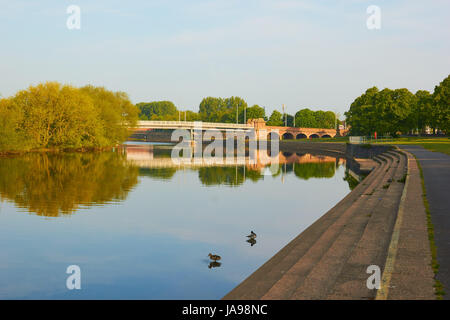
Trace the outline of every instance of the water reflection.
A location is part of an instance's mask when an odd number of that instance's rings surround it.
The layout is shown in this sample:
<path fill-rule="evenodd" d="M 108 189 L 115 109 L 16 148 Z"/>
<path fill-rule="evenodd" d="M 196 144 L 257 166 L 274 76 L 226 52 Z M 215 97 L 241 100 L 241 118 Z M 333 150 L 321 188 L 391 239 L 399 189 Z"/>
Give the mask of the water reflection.
<path fill-rule="evenodd" d="M 202 158 L 196 159 L 193 157 L 188 161 L 181 164 L 175 162 L 170 158 L 171 147 L 165 146 L 143 145 L 127 145 L 124 150 L 127 156 L 127 160 L 140 168 L 140 175 L 146 176 L 160 180 L 170 180 L 178 170 L 193 170 L 198 171 L 198 176 L 203 185 L 208 186 L 220 185 L 237 186 L 241 185 L 247 180 L 255 182 L 263 179 L 267 174 L 268 167 L 270 167 L 269 175 L 276 177 L 294 173 L 293 174 L 300 179 L 307 180 L 311 178 L 330 178 L 334 176 L 337 168 L 345 163 L 345 159 L 332 157 L 323 155 L 314 155 L 306 153 L 297 153 L 281 152 L 273 158 L 269 158 L 269 162 L 265 162 L 261 161 L 261 155 L 266 150 L 259 150 L 253 155 L 247 150 L 245 156 L 234 156 L 232 160 L 225 159 L 219 163 Z M 271 166 L 273 160 L 275 160 L 280 164 L 277 166 Z M 192 154 L 196 153 L 192 150 Z"/>
<path fill-rule="evenodd" d="M 219 262 L 213 261 L 209 263 L 208 268 L 216 268 L 221 266 L 221 263 Z"/>
<path fill-rule="evenodd" d="M 9 200 L 18 207 L 41 216 L 56 217 L 73 213 L 79 208 L 124 201 L 129 193 L 138 183 L 138 176 L 167 181 L 174 179 L 177 172 L 186 170 L 196 172 L 199 180 L 203 186 L 241 186 L 247 181 L 257 182 L 271 176 L 280 178 L 283 182 L 286 175 L 292 175 L 303 180 L 314 178 L 332 178 L 340 166 L 345 164 L 345 160 L 328 156 L 281 152 L 275 158 L 280 165 L 275 166 L 261 161 L 262 151 L 257 151 L 253 159 L 247 150 L 244 156 L 235 156 L 221 164 L 211 163 L 203 159 L 197 159 L 181 164 L 175 164 L 171 159 L 172 146 L 157 145 L 126 145 L 115 152 L 58 154 L 34 153 L 12 158 L 0 158 L 0 200 Z M 349 184 L 353 187 L 353 180 L 348 179 Z"/>
<path fill-rule="evenodd" d="M 0 158 L 0 200 L 8 200 L 15 203 L 17 207 L 21 208 L 38 215 L 53 217 L 70 214 L 79 208 L 116 202 L 125 200 L 129 192 L 138 182 L 139 169 L 129 164 L 124 155 L 112 152 L 102 153 L 82 153 L 64 154 L 32 153 L 12 158 Z"/>
<path fill-rule="evenodd" d="M 348 183 L 344 181 L 344 160 L 315 155 L 288 153 L 280 154 L 280 166 L 274 171 L 258 162 L 250 163 L 244 158 L 234 157 L 232 165 L 190 164 L 174 166 L 170 160 L 171 147 L 167 146 L 147 147 L 131 146 L 111 152 L 92 154 L 32 154 L 8 159 L 0 158 L 0 198 L 0 231 L 0 299 L 20 298 L 31 299 L 219 299 L 263 264 L 277 252 L 331 208 L 349 192 Z M 79 265 L 82 271 L 82 290 L 66 290 L 67 277 L 66 270 L 68 265 Z M 68 219 L 48 219 L 40 216 L 54 217 L 75 213 Z M 208 253 L 222 256 L 221 260 L 210 259 Z M 17 214 L 25 211 L 35 213 L 42 216 Z M 258 235 L 251 240 L 251 229 Z"/>

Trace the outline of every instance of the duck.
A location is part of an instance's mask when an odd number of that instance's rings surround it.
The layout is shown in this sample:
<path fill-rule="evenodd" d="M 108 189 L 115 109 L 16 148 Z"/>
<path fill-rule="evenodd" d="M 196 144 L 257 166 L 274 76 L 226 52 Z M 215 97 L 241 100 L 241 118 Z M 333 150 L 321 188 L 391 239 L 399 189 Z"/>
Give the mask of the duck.
<path fill-rule="evenodd" d="M 221 259 L 222 258 L 218 255 L 214 255 L 210 253 L 207 255 L 211 258 L 209 259 L 216 261 Z"/>
<path fill-rule="evenodd" d="M 255 239 L 257 235 L 252 231 L 251 231 L 250 235 L 246 236 L 250 239 Z"/>

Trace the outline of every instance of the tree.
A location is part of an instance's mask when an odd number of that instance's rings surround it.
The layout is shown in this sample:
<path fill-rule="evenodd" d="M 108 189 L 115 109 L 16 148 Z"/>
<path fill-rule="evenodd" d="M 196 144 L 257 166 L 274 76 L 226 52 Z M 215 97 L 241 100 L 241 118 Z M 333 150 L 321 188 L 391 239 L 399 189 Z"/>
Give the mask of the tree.
<path fill-rule="evenodd" d="M 219 122 L 223 116 L 226 112 L 226 108 L 225 104 L 224 99 L 220 98 L 208 97 L 202 100 L 199 106 L 199 113 L 201 117 L 202 121 L 211 122 Z"/>
<path fill-rule="evenodd" d="M 252 107 L 247 108 L 246 113 L 246 119 L 252 119 L 265 118 L 265 109 L 257 105 L 253 105 Z"/>
<path fill-rule="evenodd" d="M 311 110 L 307 108 L 303 109 L 302 109 L 295 114 L 295 123 L 297 127 L 312 128 L 317 127 L 316 119 L 314 115 L 314 111 Z"/>
<path fill-rule="evenodd" d="M 285 114 L 285 118 L 286 122 L 285 121 L 284 123 L 284 118 L 283 121 L 283 125 L 284 125 L 285 122 L 287 125 L 289 127 L 293 127 L 294 125 L 294 116 L 293 116 L 289 114 Z"/>
<path fill-rule="evenodd" d="M 356 99 L 351 105 L 349 111 L 345 113 L 346 117 L 346 121 L 350 128 L 350 133 L 353 135 L 368 135 L 372 133 L 376 130 L 375 125 L 376 120 L 377 122 L 377 116 L 375 110 L 375 98 L 379 91 L 377 87 L 373 87 L 366 90 L 366 92 Z"/>
<path fill-rule="evenodd" d="M 283 120 L 283 116 L 279 111 L 275 110 L 274 110 L 271 115 L 269 119 L 269 121 L 267 121 L 267 125 L 270 126 L 283 126 L 284 124 Z"/>
<path fill-rule="evenodd" d="M 236 123 L 236 116 L 238 116 L 238 121 L 241 123 L 245 122 L 244 121 L 244 111 L 247 107 L 247 103 L 242 98 L 238 97 L 231 97 L 224 100 L 226 108 L 226 115 L 222 118 L 222 122 L 229 122 Z"/>
<path fill-rule="evenodd" d="M 16 104 L 12 103 L 12 99 L 0 99 L 0 151 L 5 150 L 11 151 L 18 150 L 27 150 L 30 146 L 30 141 L 23 131 L 20 126 L 23 121 L 24 114 L 22 109 Z"/>
<path fill-rule="evenodd" d="M 87 94 L 91 99 L 99 115 L 99 119 L 104 130 L 103 134 L 106 141 L 101 144 L 112 145 L 118 144 L 126 140 L 129 135 L 128 128 L 136 125 L 139 113 L 139 109 L 131 103 L 127 94 L 123 92 L 113 92 L 108 90 L 103 87 L 96 87 L 88 85 L 80 89 L 82 93 Z"/>
<path fill-rule="evenodd" d="M 350 130 L 352 135 L 370 135 L 374 133 L 396 135 L 398 131 L 407 132 L 417 127 L 417 121 L 414 112 L 416 108 L 416 96 L 404 88 L 392 90 L 387 88 L 380 91 L 375 87 L 369 89 L 352 103 L 349 111 L 345 113 L 347 121 L 351 128 Z"/>
<path fill-rule="evenodd" d="M 99 120 L 99 111 L 95 107 L 92 100 L 78 89 L 70 86 L 64 85 L 54 82 L 48 82 L 34 86 L 30 86 L 27 90 L 23 90 L 17 93 L 12 99 L 12 103 L 22 110 L 24 114 L 20 124 L 21 131 L 30 139 L 31 148 L 64 147 L 100 146 L 105 144 L 103 132 L 103 127 Z"/>
<path fill-rule="evenodd" d="M 448 75 L 439 85 L 435 86 L 433 95 L 434 105 L 436 112 L 432 112 L 435 116 L 436 122 L 436 127 L 433 128 L 437 127 L 444 131 L 448 134 L 450 131 L 450 75 Z"/>
<path fill-rule="evenodd" d="M 423 133 L 427 126 L 431 126 L 435 128 L 437 124 L 433 121 L 437 117 L 433 114 L 436 109 L 434 106 L 433 96 L 428 91 L 424 90 L 418 90 L 415 95 L 416 97 L 416 107 L 414 112 L 415 116 L 415 120 L 417 124 L 417 129 Z"/>
<path fill-rule="evenodd" d="M 105 89 L 88 86 L 81 89 L 66 85 L 62 85 L 56 82 L 46 82 L 19 92 L 11 98 L 0 100 L 0 150 L 26 150 L 34 148 L 60 148 L 101 147 L 112 146 L 124 141 L 129 135 L 128 128 L 136 125 L 138 110 L 129 100 L 126 94 L 121 92 L 112 92 Z"/>
<path fill-rule="evenodd" d="M 139 103 L 136 105 L 140 110 L 140 120 L 173 120 L 178 119 L 178 111 L 173 102 L 169 101 L 153 101 L 155 102 Z"/>
<path fill-rule="evenodd" d="M 238 115 L 239 122 L 243 122 L 244 114 L 244 108 L 247 108 L 247 103 L 242 98 L 238 97 L 230 97 L 225 99 L 221 98 L 207 97 L 202 100 L 199 107 L 199 113 L 201 117 L 202 121 L 215 122 L 236 123 L 236 118 Z"/>

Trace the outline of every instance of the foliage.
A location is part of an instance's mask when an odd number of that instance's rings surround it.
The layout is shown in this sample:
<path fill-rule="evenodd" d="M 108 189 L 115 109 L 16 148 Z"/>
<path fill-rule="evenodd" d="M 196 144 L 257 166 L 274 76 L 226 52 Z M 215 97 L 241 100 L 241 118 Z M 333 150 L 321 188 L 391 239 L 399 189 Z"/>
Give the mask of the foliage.
<path fill-rule="evenodd" d="M 253 105 L 253 106 L 248 108 L 246 111 L 246 119 L 257 119 L 261 118 L 264 119 L 265 117 L 265 109 L 257 105 Z"/>
<path fill-rule="evenodd" d="M 261 118 L 265 120 L 268 126 L 288 126 L 293 127 L 295 122 L 295 127 L 331 128 L 335 128 L 335 116 L 333 112 L 329 111 L 312 111 L 308 109 L 301 110 L 295 114 L 295 121 L 293 116 L 289 114 L 283 114 L 276 110 L 271 115 L 268 120 L 265 113 L 265 109 L 256 104 L 248 108 L 246 101 L 239 97 L 220 98 L 214 97 L 205 97 L 200 104 L 198 113 L 188 110 L 185 117 L 185 111 L 179 111 L 173 103 L 168 101 L 161 101 L 145 103 L 138 103 L 137 106 L 140 110 L 139 118 L 142 120 L 165 120 L 170 121 L 179 120 L 212 122 L 235 123 L 238 116 L 238 122 L 242 123 L 246 122 L 250 119 L 256 119 Z"/>
<path fill-rule="evenodd" d="M 236 123 L 237 117 L 241 124 L 244 120 L 244 108 L 247 108 L 247 103 L 242 98 L 238 97 L 232 97 L 224 99 L 223 98 L 207 97 L 202 100 L 199 107 L 199 112 L 201 120 L 207 122 L 215 122 L 232 123 Z"/>
<path fill-rule="evenodd" d="M 103 145 L 114 145 L 125 141 L 129 134 L 128 128 L 135 126 L 138 118 L 138 110 L 130 101 L 126 93 L 122 92 L 115 92 L 109 91 L 102 87 L 85 86 L 80 89 L 82 93 L 88 94 L 99 113 L 101 125 L 104 131 L 103 133 L 106 138 L 106 143 Z"/>
<path fill-rule="evenodd" d="M 141 103 L 136 104 L 140 111 L 140 120 L 178 120 L 178 111 L 173 102 L 167 101 L 156 101 L 155 102 Z"/>
<path fill-rule="evenodd" d="M 417 132 L 415 131 L 423 132 L 427 126 L 432 128 L 434 133 L 438 129 L 448 133 L 450 129 L 450 75 L 434 88 L 434 93 L 432 94 L 424 90 L 420 90 L 413 94 L 405 88 L 392 90 L 388 88 L 379 91 L 377 87 L 373 87 L 366 90 L 366 92 L 354 100 L 350 107 L 349 111 L 345 113 L 350 130 L 351 135 L 372 135 L 375 131 L 379 135 L 396 135 L 399 133 Z"/>
<path fill-rule="evenodd" d="M 436 121 L 435 123 L 436 127 L 441 129 L 448 133 L 450 132 L 450 74 L 437 86 L 435 88 L 433 95 L 434 107 L 436 108 L 435 117 Z"/>
<path fill-rule="evenodd" d="M 269 118 L 269 119 L 266 124 L 269 126 L 282 126 L 284 125 L 283 116 L 279 111 L 275 110 L 274 110 Z"/>
<path fill-rule="evenodd" d="M 66 85 L 62 85 L 56 82 L 47 82 L 18 92 L 14 97 L 0 100 L 0 131 L 1 135 L 0 142 L 0 150 L 27 150 L 37 148 L 68 148 L 91 147 L 102 147 L 115 145 L 125 140 L 128 135 L 128 127 L 134 125 L 137 118 L 138 111 L 128 98 L 125 93 L 108 91 L 104 88 L 88 86 L 80 89 Z"/>
<path fill-rule="evenodd" d="M 316 111 L 313 111 L 307 108 L 302 109 L 295 114 L 295 127 L 314 128 L 331 128 L 329 129 L 335 128 L 335 114 L 331 111 L 324 111 L 320 110 Z"/>

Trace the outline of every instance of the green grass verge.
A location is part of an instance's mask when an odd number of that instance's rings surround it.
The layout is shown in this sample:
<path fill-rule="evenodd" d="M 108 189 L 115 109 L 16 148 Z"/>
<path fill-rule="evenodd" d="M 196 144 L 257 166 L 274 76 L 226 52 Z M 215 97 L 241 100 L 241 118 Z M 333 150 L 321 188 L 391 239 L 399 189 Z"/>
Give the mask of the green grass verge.
<path fill-rule="evenodd" d="M 444 153 L 450 156 L 450 138 L 448 137 L 437 138 L 431 137 L 408 137 L 406 138 L 397 138 L 387 142 L 376 143 L 379 144 L 396 144 L 415 145 L 419 145 L 431 151 Z"/>
<path fill-rule="evenodd" d="M 450 155 L 450 138 L 448 137 L 437 138 L 433 137 L 406 137 L 404 138 L 399 138 L 391 139 L 386 141 L 382 141 L 372 142 L 372 144 L 389 144 L 395 145 L 399 144 L 412 145 L 419 145 L 431 151 L 436 152 L 440 152 L 445 154 Z M 316 142 L 339 143 L 345 143 L 349 142 L 349 137 L 345 137 L 327 138 L 307 139 L 291 140 L 282 140 L 285 142 L 289 142 L 294 143 L 299 141 L 308 143 L 309 142 Z M 365 144 L 370 146 L 371 144 Z"/>
<path fill-rule="evenodd" d="M 423 193 L 423 202 L 425 207 L 426 213 L 427 222 L 428 238 L 430 243 L 430 247 L 432 258 L 431 265 L 435 276 L 434 278 L 435 282 L 434 286 L 437 299 L 442 300 L 445 293 L 442 283 L 438 280 L 436 278 L 439 268 L 439 264 L 437 260 L 437 248 L 434 237 L 434 227 L 432 221 L 429 207 L 429 203 L 426 196 L 426 190 L 424 180 L 423 171 L 420 163 L 415 156 L 416 160 L 420 173 L 422 187 Z"/>

